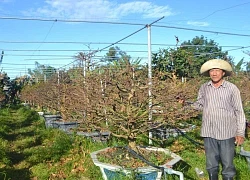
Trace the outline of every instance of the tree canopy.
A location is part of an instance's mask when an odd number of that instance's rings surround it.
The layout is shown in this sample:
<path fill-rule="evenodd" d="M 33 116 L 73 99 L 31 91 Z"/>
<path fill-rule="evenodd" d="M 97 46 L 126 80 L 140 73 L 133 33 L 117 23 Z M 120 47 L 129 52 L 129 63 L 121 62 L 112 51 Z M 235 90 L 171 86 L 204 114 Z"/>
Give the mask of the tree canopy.
<path fill-rule="evenodd" d="M 51 78 L 56 72 L 56 69 L 54 67 L 46 65 L 38 64 L 40 63 L 36 62 L 35 63 L 36 68 L 34 70 L 28 69 L 28 73 L 32 78 L 36 79 L 37 83 L 39 81 L 46 81 L 46 80 Z"/>
<path fill-rule="evenodd" d="M 228 60 L 229 58 L 227 52 L 223 52 L 221 47 L 213 40 L 209 40 L 203 36 L 195 36 L 192 40 L 184 41 L 179 47 L 166 49 L 160 49 L 159 52 L 152 54 L 152 63 L 154 71 L 159 71 L 160 74 L 163 75 L 163 78 L 172 77 L 170 78 L 181 77 L 194 77 L 199 75 L 199 71 L 202 64 L 208 60 L 218 58 Z"/>

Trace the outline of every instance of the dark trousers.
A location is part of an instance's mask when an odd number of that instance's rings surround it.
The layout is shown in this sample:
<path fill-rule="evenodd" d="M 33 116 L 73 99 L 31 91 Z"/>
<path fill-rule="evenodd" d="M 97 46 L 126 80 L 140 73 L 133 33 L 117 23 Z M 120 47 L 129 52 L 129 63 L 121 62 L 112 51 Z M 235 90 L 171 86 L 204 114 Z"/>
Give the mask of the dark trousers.
<path fill-rule="evenodd" d="M 206 138 L 208 137 L 204 138 L 204 142 L 206 157 L 206 168 L 209 174 L 214 176 L 218 176 L 219 168 L 219 164 L 221 161 L 222 167 L 222 174 L 223 178 L 233 178 L 236 174 L 236 170 L 233 161 L 235 153 L 235 146 L 234 141 L 235 143 L 235 138 L 232 138 L 224 140 L 218 140 L 211 138 Z"/>

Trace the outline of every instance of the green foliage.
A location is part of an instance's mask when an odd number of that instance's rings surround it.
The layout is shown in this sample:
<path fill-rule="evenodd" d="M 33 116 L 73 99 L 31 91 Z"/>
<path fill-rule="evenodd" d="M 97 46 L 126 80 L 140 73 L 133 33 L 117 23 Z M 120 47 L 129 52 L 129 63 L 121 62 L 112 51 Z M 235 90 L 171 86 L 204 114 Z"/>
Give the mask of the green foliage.
<path fill-rule="evenodd" d="M 220 48 L 218 44 L 218 43 L 211 39 L 209 40 L 205 37 L 203 35 L 199 37 L 199 36 L 194 37 L 192 40 L 184 41 L 181 45 L 182 47 L 192 53 L 195 57 L 195 59 L 200 61 L 200 62 L 204 63 L 205 60 L 219 58 L 223 59 L 226 57 L 227 53 L 228 52 L 222 52 L 221 46 Z"/>
<path fill-rule="evenodd" d="M 16 79 L 12 80 L 10 80 L 10 79 L 6 73 L 1 73 L 0 71 L 0 108 L 2 105 L 2 107 L 6 106 L 15 105 L 19 103 L 20 102 L 19 95 L 20 92 L 22 87 L 22 83 L 19 83 Z"/>
<path fill-rule="evenodd" d="M 250 69 L 250 60 L 248 63 L 247 61 L 245 65 L 246 67 L 246 71 L 249 77 Z"/>
<path fill-rule="evenodd" d="M 53 142 L 53 143 L 49 149 L 47 149 L 50 153 L 52 157 L 52 159 L 57 160 L 59 160 L 61 156 L 69 150 L 72 146 L 72 141 L 70 136 L 64 133 L 59 133 L 58 136 L 56 136 Z"/>
<path fill-rule="evenodd" d="M 45 65 L 40 64 L 37 62 L 35 62 L 35 64 L 36 68 L 34 70 L 28 69 L 28 73 L 36 82 L 45 81 L 46 81 L 52 78 L 56 73 L 56 69 L 53 67 Z"/>
<path fill-rule="evenodd" d="M 152 64 L 154 72 L 163 78 L 162 79 L 179 77 L 197 77 L 200 73 L 200 68 L 203 63 L 210 59 L 220 58 L 225 59 L 227 55 L 227 52 L 222 52 L 222 50 L 214 40 L 208 40 L 203 36 L 199 36 L 201 37 L 196 36 L 192 40 L 184 41 L 181 46 L 174 49 L 160 49 L 159 52 L 152 54 Z"/>
<path fill-rule="evenodd" d="M 33 110 L 28 109 L 30 108 L 23 107 L 19 109 L 18 109 L 17 113 L 21 116 L 18 118 L 23 119 L 23 125 L 34 122 L 35 121 L 40 119 L 40 118 L 37 112 Z"/>
<path fill-rule="evenodd" d="M 131 57 L 128 55 L 127 54 L 127 53 L 121 50 L 120 49 L 120 48 L 116 46 L 117 47 L 110 47 L 108 52 L 107 52 L 105 56 L 102 60 L 103 62 L 114 63 L 112 62 L 117 62 L 123 60 L 125 60 L 130 61 Z"/>
<path fill-rule="evenodd" d="M 53 130 L 47 130 L 40 132 L 44 134 L 42 134 L 42 144 L 39 146 L 34 147 L 29 149 L 27 149 L 24 151 L 26 155 L 29 155 L 29 158 L 28 158 L 31 163 L 37 163 L 42 162 L 48 160 L 52 160 L 57 161 L 66 153 L 72 148 L 72 137 L 69 136 L 63 132 L 59 130 L 51 129 Z"/>
<path fill-rule="evenodd" d="M 157 73 L 161 74 L 162 79 L 166 79 L 171 74 L 167 74 L 163 73 L 166 72 L 171 73 L 173 70 L 173 63 L 170 57 L 170 50 L 168 49 L 160 49 L 159 52 L 155 53 L 152 54 L 152 69 L 156 72 L 154 73 L 159 72 Z"/>
<path fill-rule="evenodd" d="M 32 175 L 36 175 L 35 176 L 39 175 L 38 178 L 39 176 L 39 180 L 47 180 L 50 176 L 51 171 L 49 171 L 49 168 L 47 164 L 43 163 L 39 163 L 31 167 L 31 169 L 30 169 L 32 173 Z"/>
<path fill-rule="evenodd" d="M 243 145 L 243 147 L 245 151 L 249 151 L 250 153 L 250 141 L 248 140 L 246 140 Z"/>
<path fill-rule="evenodd" d="M 44 121 L 41 121 L 39 116 L 30 109 L 25 108 L 15 109 L 0 109 L 0 123 L 6 125 L 4 130 L 8 128 L 9 132 L 2 133 L 4 138 L 0 138 L 0 179 L 20 179 L 27 180 L 35 177 L 42 180 L 53 179 L 58 179 L 62 178 L 70 180 L 89 179 L 85 177 L 87 176 L 91 179 L 101 180 L 101 175 L 98 169 L 94 166 L 89 154 L 89 152 L 105 147 L 105 144 L 99 143 L 101 144 L 94 143 L 90 140 L 86 139 L 81 136 L 69 135 L 61 131 L 54 129 L 44 129 Z M 24 170 L 30 169 L 29 174 Z"/>
<path fill-rule="evenodd" d="M 10 161 L 6 153 L 8 149 L 8 145 L 7 141 L 1 138 L 0 139 L 0 166 L 3 164 L 9 164 L 10 162 Z"/>
<path fill-rule="evenodd" d="M 242 65 L 244 64 L 244 58 L 242 58 L 234 67 L 234 71 L 237 75 L 242 69 Z"/>

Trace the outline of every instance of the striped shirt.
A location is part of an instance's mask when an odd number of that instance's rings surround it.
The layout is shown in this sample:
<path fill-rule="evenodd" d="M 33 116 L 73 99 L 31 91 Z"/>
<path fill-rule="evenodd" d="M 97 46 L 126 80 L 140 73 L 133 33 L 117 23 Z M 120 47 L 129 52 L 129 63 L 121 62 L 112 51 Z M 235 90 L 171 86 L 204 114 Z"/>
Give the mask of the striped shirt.
<path fill-rule="evenodd" d="M 212 80 L 202 85 L 199 90 L 198 97 L 196 102 L 191 105 L 195 108 L 202 111 L 202 118 L 201 137 L 210 137 L 219 140 L 223 140 L 231 138 L 236 136 L 240 136 L 245 137 L 245 130 L 246 120 L 243 108 L 239 89 L 233 84 L 229 82 L 224 80 L 220 86 L 216 88 L 212 85 Z"/>

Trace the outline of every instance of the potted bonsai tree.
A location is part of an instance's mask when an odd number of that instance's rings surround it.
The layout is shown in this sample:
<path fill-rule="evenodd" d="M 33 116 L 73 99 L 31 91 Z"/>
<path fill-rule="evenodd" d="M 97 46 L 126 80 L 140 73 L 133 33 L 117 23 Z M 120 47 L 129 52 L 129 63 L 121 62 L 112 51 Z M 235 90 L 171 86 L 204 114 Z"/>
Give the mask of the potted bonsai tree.
<path fill-rule="evenodd" d="M 98 127 L 111 132 L 111 136 L 124 140 L 127 144 L 125 150 L 125 154 L 121 154 L 120 148 L 112 147 L 90 153 L 94 163 L 102 169 L 104 179 L 108 179 L 114 177 L 114 173 L 118 171 L 123 175 L 135 173 L 139 177 L 152 179 L 152 175 L 155 179 L 159 179 L 162 174 L 161 170 L 146 164 L 148 168 L 147 171 L 141 162 L 132 161 L 132 157 L 129 152 L 135 152 L 140 158 L 143 153 L 143 155 L 149 158 L 150 154 L 162 154 L 169 155 L 171 161 L 163 161 L 156 165 L 159 167 L 171 167 L 182 158 L 165 148 L 151 148 L 153 147 L 144 148 L 144 146 L 139 146 L 140 139 L 146 137 L 153 126 L 155 127 L 159 127 L 163 125 L 168 125 L 169 123 L 173 123 L 174 119 L 181 115 L 181 111 L 175 112 L 181 107 L 176 101 L 175 95 L 172 98 L 172 103 L 162 103 L 159 97 L 157 102 L 155 104 L 162 105 L 162 109 L 171 108 L 170 112 L 165 111 L 159 115 L 149 118 L 150 112 L 152 107 L 149 106 L 148 86 L 147 77 L 144 70 L 136 70 L 129 62 L 124 60 L 121 66 L 115 69 L 115 72 L 106 71 L 100 76 L 105 77 L 105 88 L 102 94 L 99 98 L 88 98 L 99 100 L 92 104 L 92 111 L 88 112 L 90 114 L 94 114 L 95 120 L 88 123 L 94 127 Z M 122 164 L 122 161 L 112 162 L 109 160 L 104 162 L 101 160 L 110 159 L 116 160 L 120 157 L 124 157 L 123 162 L 135 162 Z M 170 83 L 166 88 L 164 92 L 168 92 L 174 89 Z M 171 97 L 175 93 L 169 93 Z M 117 154 L 118 158 L 114 156 L 109 156 Z M 163 92 L 163 87 L 159 91 Z M 167 88 L 171 88 L 168 91 Z M 129 164 L 131 166 L 125 166 Z"/>

